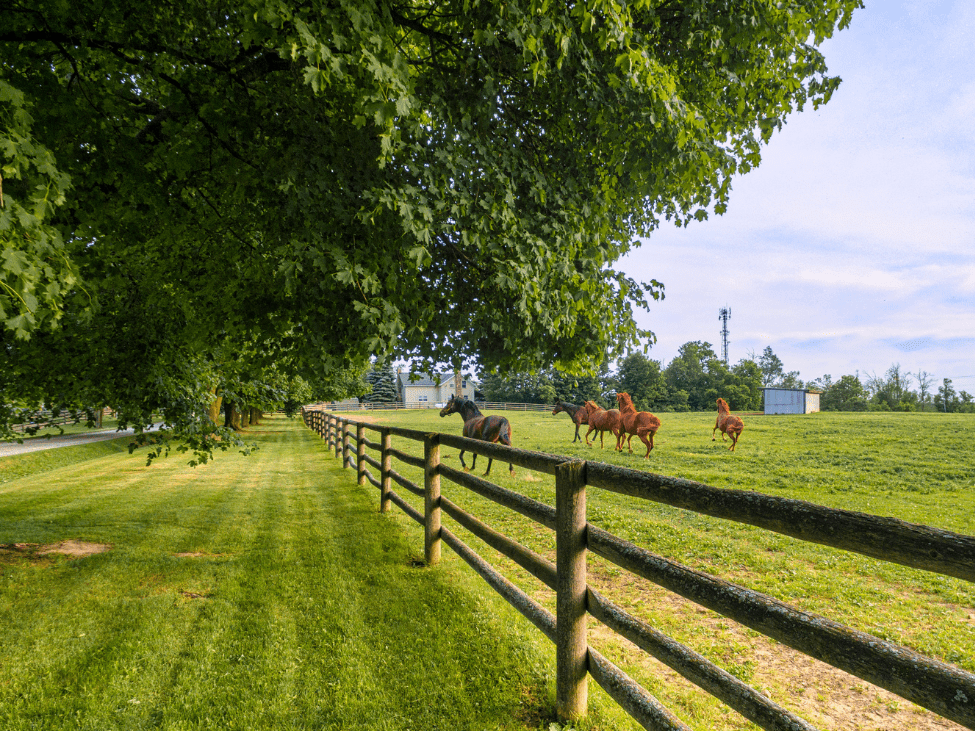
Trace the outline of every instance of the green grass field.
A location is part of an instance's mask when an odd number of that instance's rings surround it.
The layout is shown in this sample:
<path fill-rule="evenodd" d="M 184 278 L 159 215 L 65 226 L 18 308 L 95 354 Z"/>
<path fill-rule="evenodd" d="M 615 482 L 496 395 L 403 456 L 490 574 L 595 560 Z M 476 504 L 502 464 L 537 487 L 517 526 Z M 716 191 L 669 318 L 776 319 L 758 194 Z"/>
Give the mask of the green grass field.
<path fill-rule="evenodd" d="M 377 489 L 358 485 L 314 434 L 279 416 L 248 432 L 259 448 L 251 457 L 222 453 L 209 465 L 190 469 L 178 455 L 145 468 L 143 456 L 118 453 L 118 442 L 0 459 L 0 574 L 0 729 L 280 728 L 317 729 L 551 729 L 554 655 L 551 645 L 446 548 L 441 566 L 422 568 L 422 530 L 397 509 L 379 516 Z M 651 459 L 571 443 L 573 428 L 566 415 L 509 411 L 515 446 L 616 464 L 923 523 L 975 535 L 975 467 L 968 457 L 975 426 L 973 417 L 931 414 L 821 414 L 803 417 L 750 417 L 735 454 L 709 439 L 714 418 L 706 414 L 666 414 Z M 975 587 L 967 583 L 592 489 L 588 498 L 590 521 L 657 553 L 975 671 Z M 591 557 L 590 581 L 608 597 L 825 729 L 959 728 Z M 590 643 L 624 668 L 696 730 L 755 728 L 590 619 Z M 555 557 L 552 532 L 444 481 L 443 493 L 488 523 L 549 557 Z M 416 429 L 461 433 L 458 415 L 441 419 L 432 411 L 348 413 Z M 555 608 L 551 591 L 446 519 L 447 525 L 543 604 Z M 552 504 L 554 479 L 494 463 L 493 481 Z M 637 727 L 591 682 L 592 715 L 580 728 L 628 729 Z M 107 553 L 72 559 L 9 544 L 52 544 L 68 539 L 111 545 Z M 419 454 L 420 446 L 394 437 L 394 447 Z M 444 463 L 459 467 L 455 449 L 443 448 Z M 420 482 L 417 470 L 398 464 L 395 469 Z"/>
<path fill-rule="evenodd" d="M 607 462 L 695 480 L 721 487 L 746 489 L 975 534 L 975 466 L 970 458 L 975 418 L 965 415 L 917 414 L 820 414 L 790 417 L 746 417 L 746 429 L 735 453 L 710 437 L 715 418 L 708 414 L 664 414 L 652 456 L 644 461 L 642 444 L 631 454 L 572 443 L 573 427 L 567 416 L 533 412 L 507 412 L 518 447 Z M 975 672 L 975 585 L 796 540 L 765 531 L 589 488 L 589 521 L 652 551 L 921 652 Z M 771 695 L 778 702 L 824 728 L 956 728 L 891 695 L 812 660 L 624 572 L 596 557 L 590 557 L 590 581 L 614 601 Z M 591 643 L 624 667 L 695 729 L 753 727 L 623 641 L 592 622 Z M 496 528 L 554 560 L 554 539 L 550 531 L 446 482 L 442 492 Z M 440 419 L 436 411 L 369 413 L 369 419 L 420 429 L 460 433 L 462 422 L 456 414 Z M 493 465 L 493 481 L 554 505 L 554 478 L 541 474 L 508 476 L 506 465 Z M 486 547 L 482 550 L 524 589 L 554 609 L 554 597 L 539 582 L 511 562 Z M 443 449 L 445 463 L 459 468 L 455 449 Z M 419 473 L 402 464 L 396 468 L 419 482 Z M 393 439 L 395 447 L 408 451 L 402 440 Z M 870 726 L 869 714 L 884 718 Z M 481 457 L 476 471 L 481 474 L 486 466 Z"/>
<path fill-rule="evenodd" d="M 552 660 L 548 645 L 455 559 L 433 570 L 422 567 L 422 536 L 377 513 L 368 489 L 356 486 L 322 450 L 316 437 L 296 422 L 278 416 L 248 433 L 260 448 L 250 458 L 227 453 L 204 467 L 190 468 L 179 458 L 161 460 L 148 469 L 141 455 L 99 454 L 104 445 L 66 449 L 88 451 L 90 459 L 74 461 L 62 453 L 64 465 L 15 478 L 0 485 L 0 729 L 535 729 L 551 716 Z M 110 551 L 82 558 L 40 554 L 37 546 L 69 540 L 108 544 Z M 26 455 L 0 460 L 0 471 L 23 473 Z"/>

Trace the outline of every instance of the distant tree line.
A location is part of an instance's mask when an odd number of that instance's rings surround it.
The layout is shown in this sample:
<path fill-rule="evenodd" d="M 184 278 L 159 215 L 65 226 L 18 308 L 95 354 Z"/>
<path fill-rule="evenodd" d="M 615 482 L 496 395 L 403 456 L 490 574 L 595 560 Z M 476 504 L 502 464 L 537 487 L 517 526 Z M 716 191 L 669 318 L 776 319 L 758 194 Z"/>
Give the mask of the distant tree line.
<path fill-rule="evenodd" d="M 931 373 L 921 370 L 916 373 L 907 372 L 898 364 L 892 364 L 883 375 L 869 374 L 846 375 L 834 382 L 829 374 L 808 383 L 810 388 L 822 390 L 821 405 L 822 410 L 851 411 L 933 411 L 952 413 L 975 413 L 975 398 L 964 390 L 956 392 L 951 379 L 945 377 L 939 386 L 934 387 L 935 381 Z"/>
<path fill-rule="evenodd" d="M 729 368 L 716 354 L 710 342 L 694 341 L 682 345 L 676 356 L 667 366 L 639 352 L 630 353 L 618 363 L 615 371 L 605 362 L 595 376 L 577 377 L 553 368 L 530 373 L 482 373 L 479 391 L 485 400 L 527 403 L 554 403 L 559 400 L 575 403 L 592 400 L 606 407 L 615 405 L 615 395 L 619 390 L 629 393 L 638 409 L 664 412 L 711 411 L 718 397 L 724 398 L 734 412 L 762 410 L 762 387 L 821 390 L 820 405 L 823 411 L 931 411 L 975 413 L 975 399 L 965 391 L 956 392 L 949 378 L 935 389 L 933 375 L 925 371 L 910 374 L 894 363 L 883 375 L 845 375 L 834 381 L 830 374 L 804 383 L 797 371 L 785 371 L 783 362 L 769 345 L 760 355 L 752 353 Z"/>
<path fill-rule="evenodd" d="M 744 359 L 729 368 L 715 353 L 710 342 L 695 341 L 683 344 L 678 354 L 667 366 L 638 352 L 631 353 L 621 360 L 613 371 L 606 362 L 595 376 L 577 377 L 551 368 L 531 374 L 489 373 L 481 375 L 481 389 L 487 401 L 516 401 L 530 403 L 553 403 L 558 399 L 578 404 L 591 399 L 604 406 L 615 405 L 614 395 L 621 390 L 629 393 L 638 409 L 661 411 L 711 410 L 718 396 L 726 399 L 733 410 L 745 411 L 761 409 L 763 377 L 760 365 L 751 359 Z"/>

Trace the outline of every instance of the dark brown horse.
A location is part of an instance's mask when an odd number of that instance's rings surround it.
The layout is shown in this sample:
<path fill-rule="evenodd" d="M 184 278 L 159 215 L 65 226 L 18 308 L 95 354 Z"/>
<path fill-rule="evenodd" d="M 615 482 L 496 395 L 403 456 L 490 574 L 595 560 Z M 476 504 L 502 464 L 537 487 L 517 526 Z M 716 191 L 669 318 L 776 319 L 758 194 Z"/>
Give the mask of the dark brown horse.
<path fill-rule="evenodd" d="M 593 401 L 586 401 L 584 407 L 587 412 L 587 421 L 589 429 L 585 436 L 586 445 L 590 447 L 588 435 L 594 431 L 599 431 L 602 449 L 604 446 L 604 433 L 609 430 L 617 439 L 616 449 L 621 450 L 621 418 L 620 411 L 616 409 L 605 410 Z"/>
<path fill-rule="evenodd" d="M 459 413 L 463 419 L 463 437 L 511 446 L 511 428 L 507 419 L 499 416 L 484 416 L 473 402 L 463 397 L 453 396 L 440 411 L 441 417 L 454 413 Z M 465 449 L 460 451 L 460 460 L 463 468 L 468 472 L 464 458 Z M 488 476 L 494 459 L 489 457 L 488 467 L 483 476 Z M 477 456 L 476 452 L 472 458 L 471 471 L 475 468 Z M 512 477 L 515 473 L 513 466 L 509 463 L 509 471 Z"/>
<path fill-rule="evenodd" d="M 575 425 L 575 436 L 572 443 L 582 440 L 579 434 L 579 429 L 581 425 L 588 424 L 588 413 L 584 406 L 580 406 L 561 401 L 557 401 L 552 412 L 553 415 L 564 412 L 568 414 Z"/>
<path fill-rule="evenodd" d="M 743 420 L 738 416 L 730 414 L 730 410 L 726 401 L 722 398 L 718 398 L 716 402 L 718 409 L 718 413 L 715 427 L 712 431 L 712 441 L 716 441 L 715 431 L 720 429 L 722 433 L 722 440 L 726 441 L 726 435 L 730 435 L 732 439 L 732 443 L 729 450 L 734 451 L 739 437 L 742 432 L 744 427 Z"/>
<path fill-rule="evenodd" d="M 660 419 L 649 412 L 638 412 L 635 407 L 628 393 L 620 392 L 616 396 L 622 418 L 622 432 L 628 435 L 626 439 L 629 452 L 633 452 L 630 442 L 633 435 L 637 435 L 642 442 L 648 447 L 644 458 L 647 459 L 653 447 L 654 436 L 661 424 Z M 622 437 L 619 444 L 622 450 Z"/>

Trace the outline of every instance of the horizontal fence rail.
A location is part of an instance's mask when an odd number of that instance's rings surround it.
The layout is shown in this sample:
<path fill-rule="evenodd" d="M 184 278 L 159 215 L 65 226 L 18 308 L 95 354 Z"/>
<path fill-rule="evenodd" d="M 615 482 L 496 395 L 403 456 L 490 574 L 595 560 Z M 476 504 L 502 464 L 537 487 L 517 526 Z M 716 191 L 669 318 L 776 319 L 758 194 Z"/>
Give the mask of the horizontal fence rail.
<path fill-rule="evenodd" d="M 306 410 L 317 410 L 331 412 L 343 412 L 373 410 L 433 409 L 441 409 L 446 402 L 426 401 L 410 401 L 406 402 L 396 401 L 394 402 L 362 402 L 358 403 L 342 402 L 324 402 L 307 407 Z M 543 412 L 552 410 L 553 406 L 549 404 L 474 401 L 480 409 L 510 411 L 536 411 Z"/>
<path fill-rule="evenodd" d="M 806 654 L 899 695 L 965 727 L 975 730 L 975 674 L 931 658 L 655 554 L 586 522 L 586 487 L 595 488 L 762 528 L 798 539 L 975 582 L 975 537 L 916 524 L 742 490 L 715 488 L 702 483 L 442 434 L 357 422 L 310 408 L 302 413 L 306 424 L 323 438 L 346 468 L 356 468 L 358 484 L 371 483 L 380 489 L 380 511 L 394 503 L 424 528 L 425 557 L 429 566 L 438 562 L 443 541 L 557 646 L 556 709 L 563 720 L 577 719 L 586 713 L 585 675 L 589 675 L 646 729 L 684 729 L 689 728 L 650 694 L 588 644 L 586 618 L 592 616 L 763 729 L 779 731 L 815 731 L 815 727 L 697 653 L 621 609 L 586 584 L 585 554 L 589 550 L 623 569 Z M 556 559 L 554 563 L 494 529 L 439 492 L 443 478 L 556 532 Z M 556 476 L 556 506 L 550 506 L 440 462 L 440 450 L 444 445 Z M 441 523 L 441 512 L 556 592 L 555 616 L 518 588 Z M 415 484 L 392 469 L 393 459 L 424 471 L 424 485 Z M 392 447 L 392 436 L 423 444 L 424 458 L 414 457 Z M 391 489 L 393 483 L 425 500 L 422 514 Z M 379 451 L 379 460 L 365 453 L 367 448 Z M 381 435 L 378 442 L 367 438 L 366 431 Z M 379 471 L 379 479 L 366 466 Z"/>

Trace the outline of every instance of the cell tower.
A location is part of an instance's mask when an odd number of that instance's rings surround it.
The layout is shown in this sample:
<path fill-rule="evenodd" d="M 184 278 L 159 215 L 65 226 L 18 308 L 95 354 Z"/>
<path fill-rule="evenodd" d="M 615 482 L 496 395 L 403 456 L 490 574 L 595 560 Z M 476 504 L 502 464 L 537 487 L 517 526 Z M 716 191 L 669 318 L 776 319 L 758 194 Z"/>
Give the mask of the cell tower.
<path fill-rule="evenodd" d="M 722 328 L 721 333 L 722 343 L 721 356 L 726 365 L 729 365 L 728 344 L 728 337 L 729 333 L 728 326 L 728 321 L 731 316 L 731 310 L 727 307 L 719 309 L 719 318 L 722 322 Z"/>

